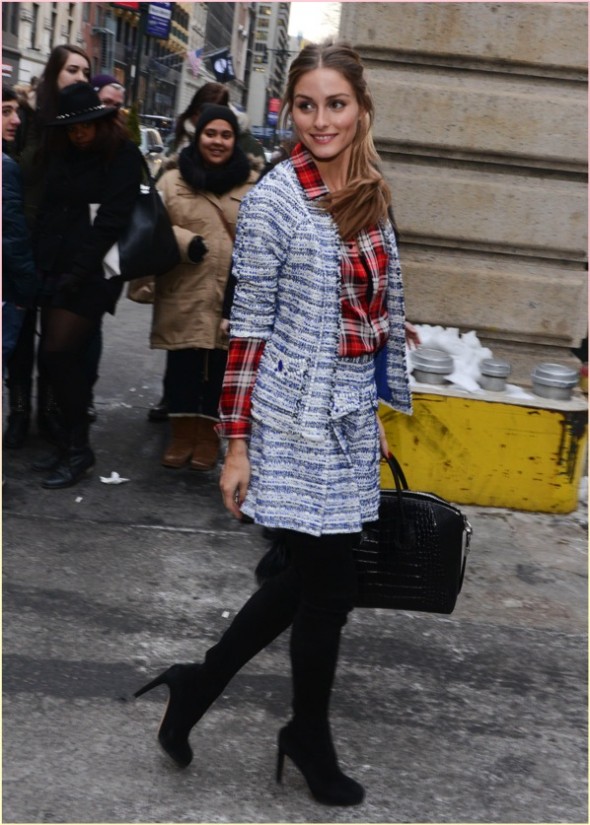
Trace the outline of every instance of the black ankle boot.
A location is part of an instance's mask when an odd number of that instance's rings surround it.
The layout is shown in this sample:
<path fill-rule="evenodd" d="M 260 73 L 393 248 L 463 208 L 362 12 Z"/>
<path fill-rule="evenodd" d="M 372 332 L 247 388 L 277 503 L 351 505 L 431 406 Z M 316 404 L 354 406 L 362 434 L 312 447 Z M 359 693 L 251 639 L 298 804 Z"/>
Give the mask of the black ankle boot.
<path fill-rule="evenodd" d="M 42 487 L 49 489 L 59 489 L 69 487 L 74 485 L 86 475 L 95 464 L 95 457 L 93 452 L 87 444 L 83 446 L 71 446 L 62 456 L 60 461 L 51 474 L 44 479 L 41 483 Z"/>
<path fill-rule="evenodd" d="M 3 446 L 10 449 L 19 449 L 23 447 L 25 443 L 29 428 L 30 420 L 30 389 L 20 385 L 9 388 L 9 414 L 7 422 L 7 426 L 3 436 Z"/>
<path fill-rule="evenodd" d="M 169 698 L 167 708 L 158 732 L 158 741 L 163 750 L 181 767 L 187 767 L 192 760 L 193 754 L 188 739 L 191 730 L 212 702 L 202 696 L 203 684 L 199 677 L 203 667 L 198 664 L 176 664 L 137 691 L 134 695 L 137 698 L 158 686 L 165 685 L 169 688 Z"/>
<path fill-rule="evenodd" d="M 363 787 L 340 770 L 335 752 L 328 729 L 309 736 L 302 734 L 292 722 L 280 730 L 278 740 L 277 782 L 281 782 L 285 755 L 289 757 L 303 775 L 314 798 L 322 804 L 334 806 L 347 806 L 358 805 L 363 801 L 365 793 Z"/>

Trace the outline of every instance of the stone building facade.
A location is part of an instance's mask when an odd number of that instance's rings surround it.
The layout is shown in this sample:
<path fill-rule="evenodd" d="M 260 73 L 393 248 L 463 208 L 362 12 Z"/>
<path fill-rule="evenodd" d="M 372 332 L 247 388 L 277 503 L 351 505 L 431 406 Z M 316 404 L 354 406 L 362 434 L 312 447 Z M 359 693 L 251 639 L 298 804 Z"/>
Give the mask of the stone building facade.
<path fill-rule="evenodd" d="M 512 380 L 528 382 L 531 366 L 540 360 L 571 362 L 570 348 L 579 345 L 587 330 L 587 3 L 404 3 L 342 3 L 340 34 L 358 48 L 368 69 L 376 107 L 375 141 L 393 190 L 396 219 L 400 229 L 409 318 L 417 322 L 476 330 L 484 344 L 513 364 Z"/>

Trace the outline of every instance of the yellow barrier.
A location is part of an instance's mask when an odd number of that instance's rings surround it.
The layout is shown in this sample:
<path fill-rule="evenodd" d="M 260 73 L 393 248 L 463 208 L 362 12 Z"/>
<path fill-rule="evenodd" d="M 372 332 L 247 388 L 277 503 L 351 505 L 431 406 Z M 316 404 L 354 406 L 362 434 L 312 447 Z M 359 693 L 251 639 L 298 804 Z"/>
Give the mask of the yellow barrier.
<path fill-rule="evenodd" d="M 576 509 L 581 476 L 585 467 L 587 436 L 587 400 L 577 393 L 568 401 L 516 399 L 505 393 L 482 392 L 470 394 L 450 386 L 440 387 L 421 384 L 413 388 L 414 416 L 408 417 L 381 403 L 379 412 L 392 450 L 404 468 L 411 488 L 435 493 L 457 503 L 542 512 L 567 513 Z M 385 464 L 382 469 L 381 482 L 383 488 L 392 488 L 391 474 Z"/>

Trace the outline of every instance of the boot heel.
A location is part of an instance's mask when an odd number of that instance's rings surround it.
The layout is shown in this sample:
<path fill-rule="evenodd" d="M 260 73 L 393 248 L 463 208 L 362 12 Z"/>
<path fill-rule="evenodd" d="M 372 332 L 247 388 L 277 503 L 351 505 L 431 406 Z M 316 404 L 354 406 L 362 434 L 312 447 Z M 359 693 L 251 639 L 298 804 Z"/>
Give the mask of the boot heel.
<path fill-rule="evenodd" d="M 132 695 L 136 698 L 138 698 L 148 692 L 154 688 L 164 684 L 168 684 L 166 678 L 166 671 L 142 687 Z"/>

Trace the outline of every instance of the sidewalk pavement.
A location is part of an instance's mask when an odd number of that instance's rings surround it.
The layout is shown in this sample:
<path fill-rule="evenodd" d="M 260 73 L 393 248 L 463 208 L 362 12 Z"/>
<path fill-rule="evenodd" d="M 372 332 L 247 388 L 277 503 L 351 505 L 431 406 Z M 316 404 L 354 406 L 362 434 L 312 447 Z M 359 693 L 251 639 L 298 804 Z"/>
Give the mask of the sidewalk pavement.
<path fill-rule="evenodd" d="M 34 433 L 24 450 L 4 452 L 4 607 L 3 821 L 88 823 L 402 822 L 587 823 L 587 493 L 574 514 L 564 516 L 464 507 L 475 529 L 464 588 L 452 616 L 355 610 L 345 630 L 333 701 L 334 733 L 343 767 L 366 786 L 366 802 L 354 809 L 326 808 L 314 802 L 295 768 L 288 762 L 282 786 L 275 783 L 276 734 L 289 715 L 290 684 L 287 633 L 245 667 L 193 732 L 194 763 L 181 772 L 157 749 L 155 737 L 167 695 L 163 687 L 135 702 L 131 693 L 171 662 L 200 659 L 254 588 L 253 569 L 266 547 L 260 528 L 236 523 L 221 508 L 217 473 L 166 470 L 158 464 L 168 425 L 146 422 L 147 408 L 160 397 L 164 355 L 147 349 L 150 309 L 122 299 L 116 317 L 104 320 L 105 347 L 96 397 L 99 418 L 92 430 L 98 465 L 92 477 L 69 490 L 45 491 L 27 467 L 45 446 Z M 99 482 L 114 471 L 130 480 L 118 486 Z"/>

